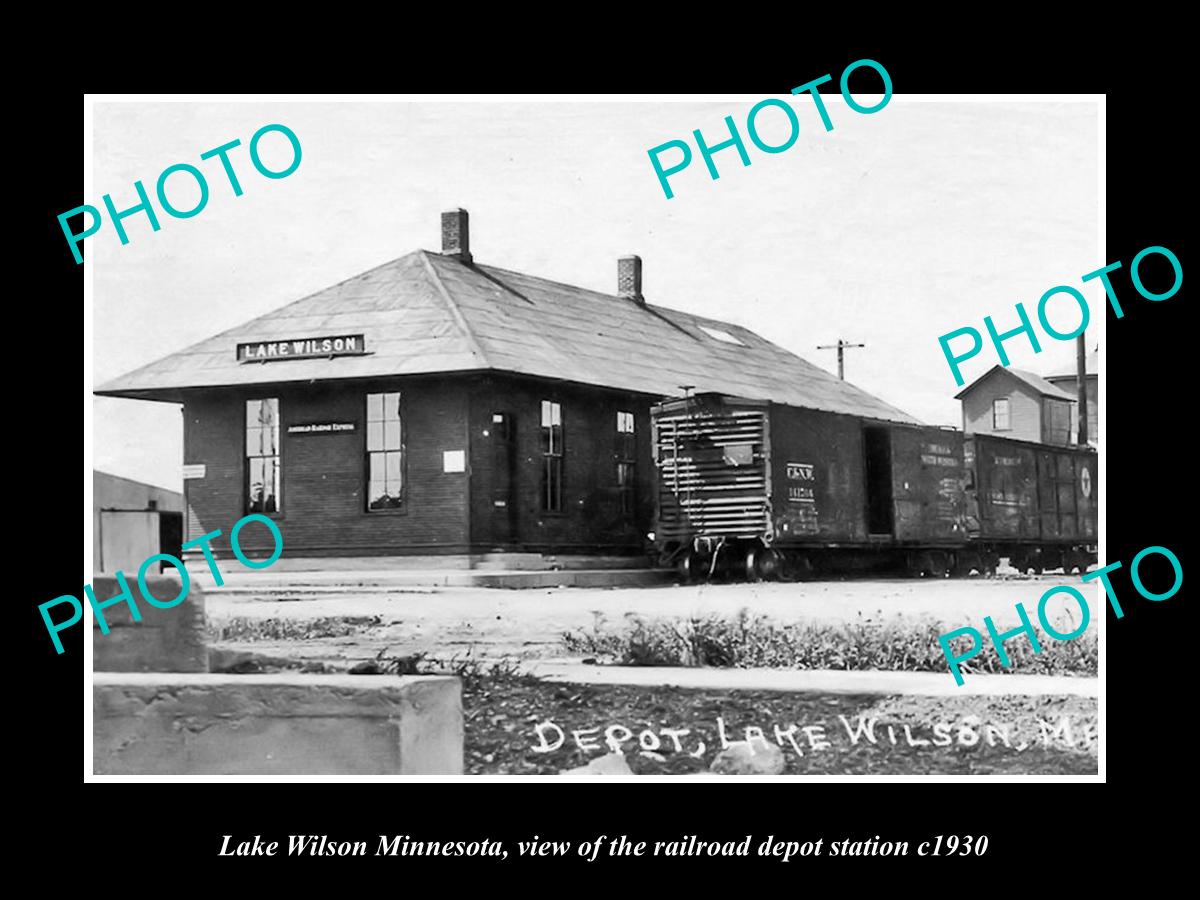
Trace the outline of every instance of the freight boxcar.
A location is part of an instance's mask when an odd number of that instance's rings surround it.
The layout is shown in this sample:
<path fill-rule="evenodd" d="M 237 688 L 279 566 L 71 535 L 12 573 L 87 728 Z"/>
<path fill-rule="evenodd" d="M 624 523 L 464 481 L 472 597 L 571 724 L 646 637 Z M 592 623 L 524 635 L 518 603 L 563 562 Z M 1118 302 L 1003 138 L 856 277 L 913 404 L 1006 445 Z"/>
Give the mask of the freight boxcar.
<path fill-rule="evenodd" d="M 685 578 L 711 577 L 719 573 L 753 578 L 800 577 L 814 571 L 906 566 L 911 571 L 939 575 L 962 563 L 960 551 L 969 541 L 962 435 L 942 428 L 910 425 L 726 396 L 707 394 L 661 403 L 652 409 L 652 434 L 658 483 L 654 537 L 662 563 L 677 565 Z"/>
<path fill-rule="evenodd" d="M 1046 445 L 981 434 L 966 437 L 963 456 L 967 467 L 966 497 L 971 547 L 967 550 L 989 570 L 1000 557 L 1006 557 L 1016 569 L 1035 572 L 1062 567 L 1064 572 L 1083 571 L 1097 560 L 1097 510 L 1098 504 L 1097 453 L 1089 448 Z"/>

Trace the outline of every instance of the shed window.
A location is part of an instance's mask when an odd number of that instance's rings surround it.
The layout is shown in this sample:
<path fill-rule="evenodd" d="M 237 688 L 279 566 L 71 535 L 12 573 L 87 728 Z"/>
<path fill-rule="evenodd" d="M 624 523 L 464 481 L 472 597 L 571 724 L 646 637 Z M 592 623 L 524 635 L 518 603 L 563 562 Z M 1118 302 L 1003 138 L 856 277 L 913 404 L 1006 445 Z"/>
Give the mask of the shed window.
<path fill-rule="evenodd" d="M 563 473 L 563 434 L 561 404 L 544 399 L 541 403 L 541 444 L 543 459 L 542 488 L 542 510 L 549 512 L 560 512 L 562 508 L 563 491 L 562 487 Z"/>
<path fill-rule="evenodd" d="M 1000 431 L 1007 430 L 1011 430 L 1010 409 L 1010 402 L 1009 398 L 998 398 L 993 400 L 993 430 Z"/>
<path fill-rule="evenodd" d="M 636 452 L 635 419 L 633 412 L 617 411 L 617 423 L 616 470 L 621 512 L 625 515 L 630 515 L 634 512 L 635 496 Z"/>
<path fill-rule="evenodd" d="M 404 437 L 402 428 L 401 392 L 367 394 L 367 433 L 366 437 L 367 475 L 367 510 L 372 511 L 401 508 L 403 501 Z"/>
<path fill-rule="evenodd" d="M 276 513 L 280 511 L 280 472 L 278 398 L 250 400 L 246 401 L 246 513 Z"/>

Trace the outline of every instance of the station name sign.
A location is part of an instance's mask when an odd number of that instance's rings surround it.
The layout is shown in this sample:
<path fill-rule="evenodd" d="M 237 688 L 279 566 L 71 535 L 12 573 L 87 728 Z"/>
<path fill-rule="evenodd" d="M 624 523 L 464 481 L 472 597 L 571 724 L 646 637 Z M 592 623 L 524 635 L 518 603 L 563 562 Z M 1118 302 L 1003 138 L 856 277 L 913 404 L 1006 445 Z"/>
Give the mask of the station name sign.
<path fill-rule="evenodd" d="M 290 359 L 319 358 L 349 355 L 361 355 L 366 353 L 364 335 L 344 335 L 245 343 L 239 343 L 236 350 L 238 362 L 265 362 Z"/>

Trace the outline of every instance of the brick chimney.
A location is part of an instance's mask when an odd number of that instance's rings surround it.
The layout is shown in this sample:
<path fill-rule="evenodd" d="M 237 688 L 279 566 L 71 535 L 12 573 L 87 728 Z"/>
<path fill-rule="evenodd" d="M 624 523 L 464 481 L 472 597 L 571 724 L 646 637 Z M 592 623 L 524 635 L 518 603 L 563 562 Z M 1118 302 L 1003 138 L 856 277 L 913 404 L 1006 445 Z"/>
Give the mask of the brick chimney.
<path fill-rule="evenodd" d="M 441 220 L 442 254 L 456 256 L 462 261 L 468 263 L 472 261 L 469 243 L 469 216 L 466 210 L 460 208 L 442 213 Z"/>
<path fill-rule="evenodd" d="M 645 305 L 645 300 L 642 293 L 642 262 L 641 257 L 634 255 L 618 258 L 618 296 L 632 300 L 640 305 Z"/>

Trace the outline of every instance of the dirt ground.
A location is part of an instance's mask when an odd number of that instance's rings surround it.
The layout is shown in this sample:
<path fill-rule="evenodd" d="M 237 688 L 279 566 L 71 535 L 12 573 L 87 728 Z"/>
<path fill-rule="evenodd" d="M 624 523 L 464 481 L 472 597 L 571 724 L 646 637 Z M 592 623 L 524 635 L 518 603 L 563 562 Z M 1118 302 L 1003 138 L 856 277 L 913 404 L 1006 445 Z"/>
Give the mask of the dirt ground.
<path fill-rule="evenodd" d="M 399 657 L 422 652 L 440 658 L 469 655 L 479 659 L 563 657 L 562 632 L 603 624 L 618 628 L 626 616 L 683 617 L 716 613 L 734 617 L 742 607 L 780 622 L 839 622 L 858 617 L 931 616 L 950 628 L 970 624 L 982 629 L 984 616 L 991 616 L 998 627 L 1020 624 L 1014 605 L 1022 601 L 1035 622 L 1038 598 L 1052 585 L 1076 585 L 1089 600 L 1095 624 L 1102 599 L 1099 585 L 1080 585 L 1078 576 L 1047 575 L 985 579 L 872 579 L 781 584 L 738 584 L 609 589 L 574 588 L 515 590 L 476 588 L 396 588 L 381 592 L 348 592 L 333 596 L 296 593 L 296 599 L 266 602 L 242 596 L 213 594 L 206 598 L 208 616 L 218 647 L 338 664 L 369 659 L 380 653 Z M 252 621 L 260 625 L 273 619 L 269 633 L 278 633 L 279 639 L 246 641 Z M 1058 594 L 1047 607 L 1053 622 L 1068 608 L 1078 620 L 1074 602 Z"/>

